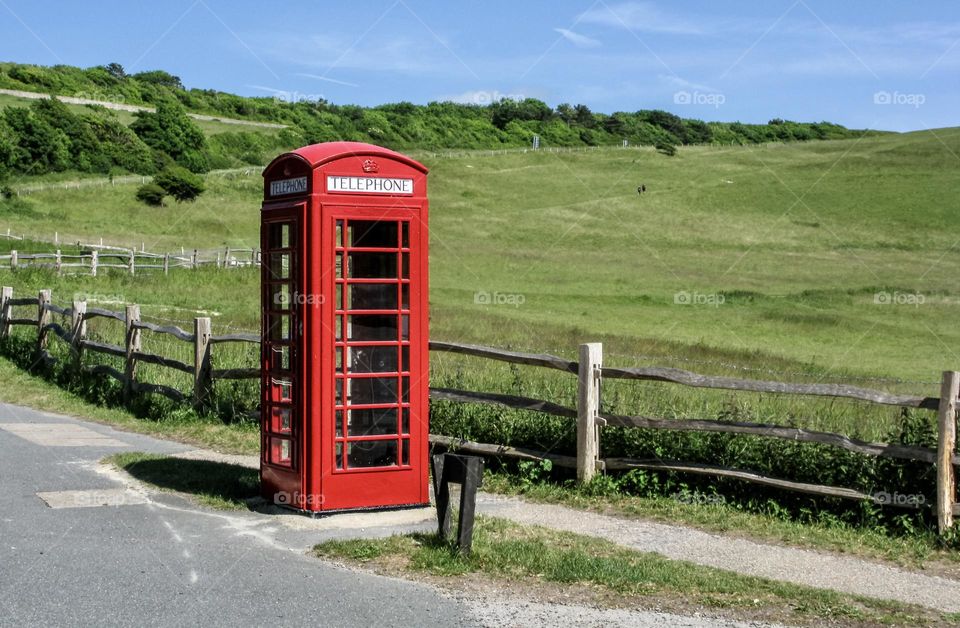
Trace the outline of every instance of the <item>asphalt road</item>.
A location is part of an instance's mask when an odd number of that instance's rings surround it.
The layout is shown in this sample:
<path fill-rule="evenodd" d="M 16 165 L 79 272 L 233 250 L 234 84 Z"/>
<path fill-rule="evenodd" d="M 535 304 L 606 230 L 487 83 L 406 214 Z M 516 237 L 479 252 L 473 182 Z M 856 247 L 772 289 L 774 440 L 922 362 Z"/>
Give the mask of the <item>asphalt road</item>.
<path fill-rule="evenodd" d="M 324 539 L 384 535 L 412 529 L 427 529 L 436 525 L 432 511 L 345 515 L 316 520 L 290 513 L 222 512 L 198 507 L 179 495 L 151 490 L 98 462 L 105 456 L 126 450 L 181 455 L 191 447 L 7 404 L 0 406 L 0 626 L 171 626 L 198 625 L 419 627 L 424 626 L 663 626 L 705 627 L 749 625 L 697 616 L 689 617 L 639 610 L 606 610 L 574 605 L 554 605 L 510 597 L 510 592 L 493 592 L 484 597 L 446 594 L 428 585 L 354 571 L 307 555 L 308 548 Z"/>
<path fill-rule="evenodd" d="M 242 516 L 232 517 L 195 509 L 173 496 L 166 502 L 136 503 L 136 496 L 119 500 L 123 505 L 90 507 L 90 503 L 123 488 L 116 479 L 97 471 L 97 460 L 124 449 L 168 454 L 188 449 L 183 446 L 0 403 L 0 489 L 3 495 L 0 517 L 0 625 L 45 625 L 156 626 L 179 625 L 447 626 L 473 623 L 468 610 L 426 586 L 349 571 L 305 555 L 302 551 L 310 542 L 293 543 L 269 525 L 255 525 Z M 66 423 L 108 438 L 98 438 L 72 429 L 67 443 L 45 446 L 43 425 Z M 95 491 L 65 496 L 67 508 L 50 508 L 37 492 Z M 306 534 L 292 529 L 286 537 Z M 24 431 L 23 424 L 42 426 Z"/>

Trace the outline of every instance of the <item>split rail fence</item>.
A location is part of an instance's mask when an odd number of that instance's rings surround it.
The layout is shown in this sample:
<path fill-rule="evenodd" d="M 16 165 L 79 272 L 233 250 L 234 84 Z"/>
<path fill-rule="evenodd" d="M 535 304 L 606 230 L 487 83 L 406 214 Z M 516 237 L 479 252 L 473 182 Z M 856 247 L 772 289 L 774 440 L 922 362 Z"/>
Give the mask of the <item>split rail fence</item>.
<path fill-rule="evenodd" d="M 9 254 L 0 255 L 0 266 L 7 266 L 13 271 L 24 268 L 33 267 L 51 269 L 57 273 L 87 274 L 95 277 L 101 269 L 118 269 L 133 276 L 139 271 L 161 271 L 167 275 L 171 269 L 184 268 L 196 269 L 202 266 L 215 266 L 219 268 L 233 268 L 245 266 L 260 266 L 261 254 L 259 249 L 242 248 L 236 249 L 229 247 L 205 257 L 195 249 L 192 254 L 184 255 L 150 253 L 133 249 L 108 251 L 94 250 L 78 254 L 65 254 L 59 249 L 52 253 L 20 253 L 16 250 L 11 250 Z"/>
<path fill-rule="evenodd" d="M 628 368 L 603 366 L 602 345 L 595 343 L 580 345 L 578 362 L 552 355 L 524 353 L 468 344 L 430 341 L 430 350 L 558 370 L 579 378 L 576 409 L 549 401 L 513 395 L 431 387 L 430 399 L 488 405 L 538 412 L 569 419 L 576 423 L 577 441 L 576 456 L 494 444 L 473 442 L 442 435 L 429 436 L 434 445 L 482 455 L 539 461 L 548 460 L 557 466 L 575 469 L 579 481 L 588 482 L 598 471 L 640 469 L 686 473 L 734 479 L 807 494 L 856 500 L 907 508 L 918 508 L 918 504 L 893 502 L 854 489 L 790 481 L 739 469 L 689 462 L 600 456 L 600 428 L 613 427 L 728 433 L 823 444 L 870 456 L 922 462 L 937 465 L 936 508 L 940 531 L 950 528 L 960 508 L 956 500 L 955 465 L 960 464 L 956 449 L 956 423 L 960 392 L 960 371 L 943 372 L 940 397 L 919 397 L 836 384 L 788 383 L 705 375 L 674 368 L 648 367 Z M 86 301 L 74 301 L 69 309 L 52 304 L 50 290 L 40 291 L 37 297 L 14 298 L 13 289 L 5 286 L 0 294 L 0 337 L 8 336 L 13 325 L 33 326 L 37 329 L 36 350 L 39 359 L 54 359 L 46 350 L 51 334 L 69 345 L 80 369 L 103 374 L 122 382 L 125 400 L 134 392 L 158 393 L 180 402 L 191 400 L 199 408 L 208 403 L 214 380 L 260 378 L 260 368 L 213 369 L 210 362 L 214 344 L 230 342 L 261 343 L 258 333 L 212 334 L 210 318 L 195 318 L 193 333 L 174 326 L 162 326 L 140 320 L 139 305 L 127 305 L 123 313 L 87 307 Z M 762 393 L 842 398 L 882 405 L 938 412 L 938 447 L 934 448 L 864 441 L 840 434 L 767 424 L 693 419 L 669 419 L 611 414 L 600 411 L 600 385 L 604 378 L 662 382 L 690 387 Z M 193 395 L 162 385 L 137 381 L 137 363 L 153 364 L 193 374 Z M 194 345 L 193 364 L 142 351 L 142 332 L 165 334 Z M 100 316 L 124 324 L 125 346 L 91 341 L 86 336 L 86 321 Z M 124 372 L 107 365 L 83 366 L 82 357 L 85 350 L 123 358 Z M 15 318 L 12 313 L 14 306 L 36 306 L 37 318 Z M 71 319 L 69 330 L 51 320 L 54 313 Z"/>

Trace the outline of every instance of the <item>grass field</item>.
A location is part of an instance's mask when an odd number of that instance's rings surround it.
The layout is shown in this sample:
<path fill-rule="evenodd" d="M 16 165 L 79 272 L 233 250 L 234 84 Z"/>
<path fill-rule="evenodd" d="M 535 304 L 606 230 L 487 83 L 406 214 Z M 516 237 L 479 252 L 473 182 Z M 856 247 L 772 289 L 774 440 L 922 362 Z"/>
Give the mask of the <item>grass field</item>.
<path fill-rule="evenodd" d="M 958 367 L 960 331 L 952 322 L 960 301 L 954 277 L 960 264 L 957 225 L 960 129 L 860 139 L 749 148 L 684 148 L 676 158 L 665 158 L 648 149 L 434 159 L 426 161 L 431 168 L 431 295 L 433 336 L 534 350 L 571 351 L 579 341 L 605 340 L 609 362 L 630 363 L 634 356 L 676 357 L 830 376 L 866 375 L 935 382 L 941 369 Z M 53 190 L 31 195 L 18 209 L 0 212 L 0 228 L 29 233 L 109 234 L 119 241 L 144 242 L 153 250 L 257 244 L 260 179 L 253 177 L 209 178 L 209 191 L 195 203 L 150 209 L 133 200 L 134 185 L 92 190 Z M 194 309 L 216 309 L 234 323 L 256 327 L 256 274 L 240 273 L 225 281 L 194 274 L 118 281 L 128 300 L 176 301 Z M 474 294 L 481 291 L 523 296 L 521 305 L 477 305 Z M 103 277 L 90 285 L 105 288 L 115 283 Z M 649 190 L 641 197 L 635 190 L 642 182 Z"/>

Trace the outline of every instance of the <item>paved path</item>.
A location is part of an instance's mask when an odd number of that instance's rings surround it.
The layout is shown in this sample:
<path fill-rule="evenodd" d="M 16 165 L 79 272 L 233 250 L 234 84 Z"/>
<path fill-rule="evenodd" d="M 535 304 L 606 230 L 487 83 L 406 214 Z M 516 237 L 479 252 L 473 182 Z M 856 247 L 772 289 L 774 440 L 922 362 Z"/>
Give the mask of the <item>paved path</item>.
<path fill-rule="evenodd" d="M 226 513 L 199 508 L 176 495 L 153 491 L 97 463 L 102 457 L 124 450 L 193 456 L 190 447 L 6 404 L 0 404 L 0 488 L 4 496 L 0 519 L 0 625 L 166 626 L 195 625 L 479 626 L 668 626 L 710 627 L 756 625 L 643 611 L 608 611 L 574 605 L 553 605 L 514 599 L 481 599 L 450 595 L 427 585 L 354 571 L 306 555 L 306 549 L 326 538 L 379 535 L 434 526 L 430 511 L 397 513 L 387 521 L 358 514 L 315 520 L 292 514 Z"/>

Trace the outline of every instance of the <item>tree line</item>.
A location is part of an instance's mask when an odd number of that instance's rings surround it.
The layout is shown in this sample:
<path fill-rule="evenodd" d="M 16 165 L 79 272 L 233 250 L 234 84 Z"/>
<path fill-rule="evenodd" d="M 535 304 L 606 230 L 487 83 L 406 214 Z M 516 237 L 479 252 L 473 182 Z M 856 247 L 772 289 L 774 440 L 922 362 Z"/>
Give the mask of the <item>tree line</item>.
<path fill-rule="evenodd" d="M 332 140 L 367 141 L 398 149 L 474 148 L 485 149 L 528 146 L 536 134 L 544 146 L 620 145 L 625 140 L 634 145 L 649 145 L 664 149 L 693 144 L 738 144 L 848 138 L 862 134 L 828 122 L 806 123 L 775 119 L 764 125 L 685 119 L 667 111 L 645 110 L 607 114 L 592 112 L 586 105 L 559 104 L 555 109 L 538 99 L 504 99 L 483 106 L 442 101 L 421 105 L 404 102 L 371 107 L 272 97 L 245 97 L 213 90 L 187 89 L 178 77 L 161 70 L 129 74 L 117 63 L 87 68 L 0 63 L 0 87 L 156 107 L 156 112 L 136 112 L 134 122 L 126 127 L 112 110 L 93 105 L 78 112 L 55 100 L 39 100 L 26 107 L 9 106 L 0 112 L 0 174 L 42 174 L 70 169 L 85 172 L 154 174 L 175 165 L 195 173 L 247 164 L 262 164 L 273 153 L 296 146 Z M 280 131 L 239 131 L 206 136 L 186 112 L 279 123 L 289 127 Z"/>

